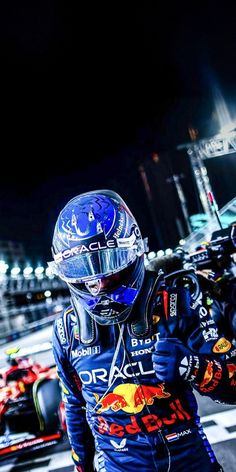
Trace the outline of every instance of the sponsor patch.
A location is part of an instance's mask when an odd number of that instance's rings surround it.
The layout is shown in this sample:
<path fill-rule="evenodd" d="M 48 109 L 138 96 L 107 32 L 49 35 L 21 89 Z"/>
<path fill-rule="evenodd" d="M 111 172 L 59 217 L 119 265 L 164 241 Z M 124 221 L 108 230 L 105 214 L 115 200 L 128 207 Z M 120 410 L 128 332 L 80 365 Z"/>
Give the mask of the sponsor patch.
<path fill-rule="evenodd" d="M 177 293 L 171 293 L 169 297 L 169 315 L 172 317 L 177 315 Z"/>
<path fill-rule="evenodd" d="M 187 435 L 191 434 L 191 430 L 189 429 L 185 430 L 179 432 L 176 432 L 169 434 L 165 436 L 168 442 L 172 442 L 177 440 L 186 435 Z"/>
<path fill-rule="evenodd" d="M 58 333 L 61 344 L 66 344 L 66 339 L 65 332 L 63 324 L 63 320 L 60 318 L 56 321 L 57 329 Z"/>
<path fill-rule="evenodd" d="M 71 351 L 72 354 L 72 358 L 87 356 L 95 354 L 99 354 L 101 349 L 100 346 L 91 346 L 93 347 L 89 347 L 80 349 L 76 349 Z"/>
<path fill-rule="evenodd" d="M 224 353 L 229 351 L 231 347 L 231 343 L 226 338 L 222 337 L 217 341 L 213 347 L 213 352 L 216 353 Z"/>
<path fill-rule="evenodd" d="M 172 442 L 173 441 L 178 440 L 178 436 L 177 433 L 171 433 L 173 434 L 166 435 L 166 440 L 167 438 L 168 442 Z"/>
<path fill-rule="evenodd" d="M 126 446 L 127 439 L 125 438 L 124 438 L 119 442 L 112 440 L 110 440 L 111 445 L 113 446 L 114 450 L 120 452 L 124 452 L 128 451 L 128 448 L 124 446 Z"/>

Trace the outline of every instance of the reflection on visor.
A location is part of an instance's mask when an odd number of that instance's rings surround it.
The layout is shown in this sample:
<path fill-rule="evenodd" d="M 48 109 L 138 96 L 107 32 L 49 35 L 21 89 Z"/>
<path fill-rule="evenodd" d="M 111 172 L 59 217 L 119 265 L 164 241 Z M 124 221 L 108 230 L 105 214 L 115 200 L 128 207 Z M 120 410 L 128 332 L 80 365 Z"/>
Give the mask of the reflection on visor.
<path fill-rule="evenodd" d="M 85 282 L 86 280 L 103 278 L 105 276 L 111 275 L 124 269 L 129 265 L 136 260 L 137 256 L 143 254 L 144 250 L 142 244 L 142 251 L 138 252 L 137 248 L 123 249 L 118 248 L 99 251 L 92 253 L 81 254 L 60 262 L 58 263 L 54 262 L 51 266 L 53 272 L 68 283 L 76 283 Z"/>
<path fill-rule="evenodd" d="M 134 264 L 131 264 L 130 266 L 123 270 L 114 274 L 110 275 L 110 276 L 92 280 L 88 280 L 87 282 L 81 283 L 71 283 L 70 285 L 79 291 L 85 293 L 89 293 L 95 296 L 99 294 L 108 293 L 119 287 L 119 286 L 126 285 L 130 278 L 134 270 Z"/>

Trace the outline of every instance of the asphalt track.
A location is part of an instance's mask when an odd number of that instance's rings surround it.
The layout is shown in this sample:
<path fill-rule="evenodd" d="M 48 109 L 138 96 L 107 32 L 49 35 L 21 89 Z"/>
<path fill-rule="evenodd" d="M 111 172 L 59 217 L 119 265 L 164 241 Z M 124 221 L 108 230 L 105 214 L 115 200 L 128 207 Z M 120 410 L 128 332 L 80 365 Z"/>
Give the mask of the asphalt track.
<path fill-rule="evenodd" d="M 214 402 L 206 397 L 202 397 L 196 393 L 199 407 L 199 412 L 204 429 L 215 453 L 225 472 L 236 472 L 236 407 L 223 405 Z M 55 446 L 40 453 L 16 459 L 0 465 L 0 472 L 73 472 L 73 466 L 70 454 L 69 445 L 66 437 L 63 442 Z M 47 343 L 51 341 L 52 326 L 46 328 L 13 342 L 0 346 L 0 368 L 5 364 L 5 356 L 4 352 L 7 348 L 15 346 L 34 349 L 43 344 L 47 349 Z M 50 349 L 49 349 L 40 354 L 35 354 L 34 358 L 46 365 L 51 365 L 53 362 L 53 357 Z"/>

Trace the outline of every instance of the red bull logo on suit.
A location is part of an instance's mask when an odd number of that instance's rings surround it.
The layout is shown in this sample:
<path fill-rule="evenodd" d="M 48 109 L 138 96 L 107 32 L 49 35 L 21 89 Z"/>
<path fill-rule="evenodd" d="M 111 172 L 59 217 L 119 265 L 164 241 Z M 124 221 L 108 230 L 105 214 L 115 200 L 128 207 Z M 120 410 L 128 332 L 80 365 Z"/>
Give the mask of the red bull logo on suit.
<path fill-rule="evenodd" d="M 127 413 L 137 413 L 141 412 L 145 405 L 152 405 L 155 398 L 160 399 L 166 398 L 170 397 L 170 393 L 166 392 L 164 384 L 151 385 L 151 386 L 133 384 L 129 383 L 123 383 L 125 384 L 120 384 L 114 388 L 113 392 L 110 392 L 106 395 L 100 398 L 96 393 L 94 395 L 98 405 L 101 405 L 96 412 L 99 414 L 110 409 L 114 411 L 122 410 Z"/>
<path fill-rule="evenodd" d="M 169 426 L 181 421 L 186 422 L 192 418 L 182 405 L 179 399 L 176 399 L 168 404 L 169 410 L 168 415 L 164 416 L 159 416 L 155 414 L 139 415 L 140 416 L 132 415 L 128 416 L 125 421 L 119 422 L 111 422 L 99 414 L 97 428 L 100 434 L 122 437 L 130 434 L 132 435 L 140 433 L 140 432 L 151 433 L 165 426 Z M 100 409 L 100 413 L 106 411 L 108 407 L 107 403 L 104 410 Z M 126 406 L 120 406 L 116 411 L 119 409 L 125 410 Z M 122 401 L 127 403 L 124 397 Z"/>

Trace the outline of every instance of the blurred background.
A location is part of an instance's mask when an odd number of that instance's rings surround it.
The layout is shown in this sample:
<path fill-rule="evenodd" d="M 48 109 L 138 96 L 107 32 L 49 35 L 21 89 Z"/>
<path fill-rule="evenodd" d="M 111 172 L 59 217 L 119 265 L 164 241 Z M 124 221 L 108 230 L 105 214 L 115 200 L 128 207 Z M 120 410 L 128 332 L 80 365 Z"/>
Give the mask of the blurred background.
<path fill-rule="evenodd" d="M 216 223 L 214 210 L 207 199 L 209 192 L 213 193 L 225 227 L 236 219 L 235 185 L 236 177 L 236 121 L 235 1 L 221 6 L 210 0 L 190 8 L 189 2 L 174 4 L 123 2 L 116 3 L 101 2 L 86 6 L 44 0 L 37 2 L 11 0 L 0 5 L 0 56 L 1 78 L 0 101 L 1 135 L 0 236 L 0 344 L 3 350 L 8 343 L 21 342 L 26 335 L 49 329 L 57 314 L 69 301 L 66 286 L 48 272 L 47 262 L 51 260 L 51 244 L 53 229 L 59 212 L 69 199 L 80 193 L 95 189 L 110 188 L 118 192 L 125 200 L 138 220 L 143 236 L 149 239 L 149 252 L 146 256 L 147 263 L 153 256 L 171 253 L 177 246 L 192 247 L 206 234 L 205 225 L 209 228 Z"/>

